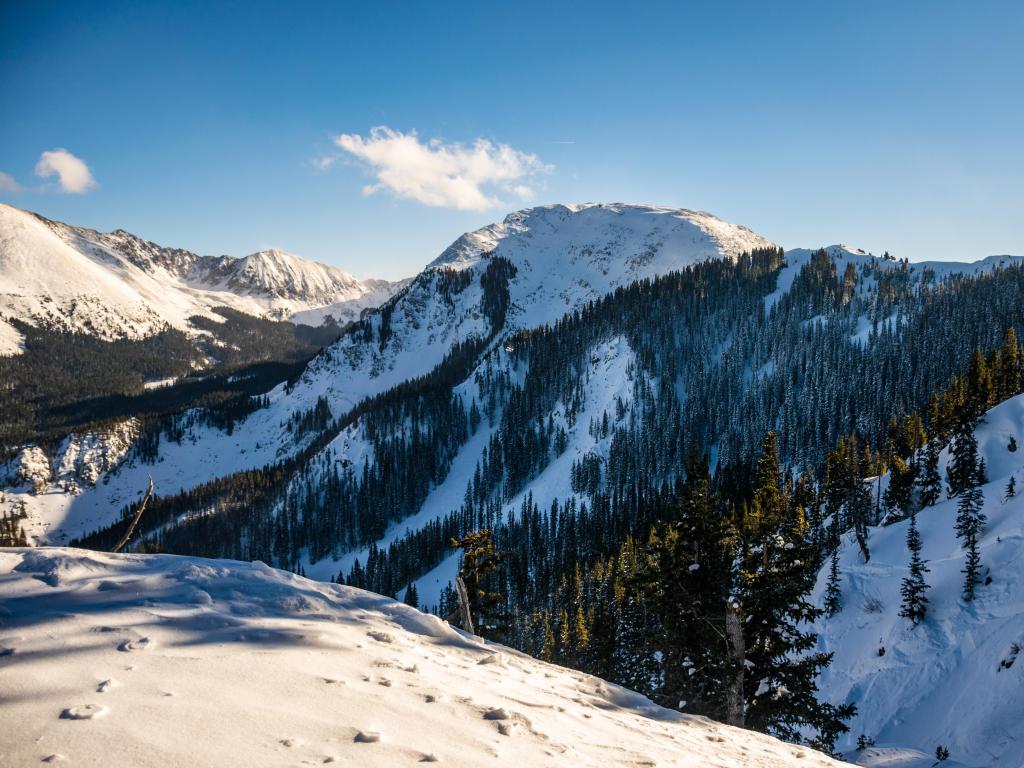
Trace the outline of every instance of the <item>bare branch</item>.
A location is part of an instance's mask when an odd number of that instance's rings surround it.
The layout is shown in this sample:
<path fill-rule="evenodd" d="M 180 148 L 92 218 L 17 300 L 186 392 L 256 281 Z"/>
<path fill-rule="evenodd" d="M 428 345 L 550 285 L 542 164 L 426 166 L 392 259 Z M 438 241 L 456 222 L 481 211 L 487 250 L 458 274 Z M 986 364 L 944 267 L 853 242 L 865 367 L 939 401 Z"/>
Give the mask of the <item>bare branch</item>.
<path fill-rule="evenodd" d="M 127 544 L 140 520 L 148 504 L 154 489 L 154 483 L 152 477 L 150 476 L 147 490 L 141 503 L 127 529 L 119 541 L 111 550 L 112 553 L 117 553 Z"/>

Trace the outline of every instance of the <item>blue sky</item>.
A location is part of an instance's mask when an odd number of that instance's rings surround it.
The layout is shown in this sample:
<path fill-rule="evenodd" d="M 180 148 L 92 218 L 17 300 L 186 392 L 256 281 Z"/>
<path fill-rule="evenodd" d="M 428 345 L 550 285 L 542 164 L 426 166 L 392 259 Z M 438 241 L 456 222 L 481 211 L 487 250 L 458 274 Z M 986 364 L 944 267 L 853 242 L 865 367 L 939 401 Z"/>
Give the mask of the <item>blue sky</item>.
<path fill-rule="evenodd" d="M 1024 65 L 1024 4 L 1018 2 L 696 3 L 208 3 L 25 3 L 0 3 L 0 200 L 65 221 L 106 230 L 121 227 L 158 242 L 206 253 L 241 255 L 272 244 L 368 276 L 397 277 L 415 272 L 462 232 L 489 223 L 526 204 L 590 201 L 650 203 L 703 209 L 750 227 L 789 248 L 843 242 L 921 260 L 1024 252 Z"/>

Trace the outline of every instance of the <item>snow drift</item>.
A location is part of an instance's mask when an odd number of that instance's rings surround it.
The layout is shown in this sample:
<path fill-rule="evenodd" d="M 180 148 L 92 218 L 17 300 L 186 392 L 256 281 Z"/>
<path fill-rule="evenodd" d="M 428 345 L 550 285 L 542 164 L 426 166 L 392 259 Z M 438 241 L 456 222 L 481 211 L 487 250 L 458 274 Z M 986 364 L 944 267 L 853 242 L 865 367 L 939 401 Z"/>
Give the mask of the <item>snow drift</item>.
<path fill-rule="evenodd" d="M 169 556 L 113 555 L 67 549 L 25 549 L 0 551 L 0 688 L 4 693 L 4 728 L 0 729 L 0 753 L 11 766 L 66 760 L 78 766 L 192 766 L 314 764 L 389 766 L 435 761 L 460 767 L 493 764 L 530 766 L 651 765 L 740 767 L 840 765 L 821 754 L 761 735 L 663 709 L 631 691 L 463 635 L 437 618 L 382 597 L 348 587 L 314 582 L 262 565 Z"/>

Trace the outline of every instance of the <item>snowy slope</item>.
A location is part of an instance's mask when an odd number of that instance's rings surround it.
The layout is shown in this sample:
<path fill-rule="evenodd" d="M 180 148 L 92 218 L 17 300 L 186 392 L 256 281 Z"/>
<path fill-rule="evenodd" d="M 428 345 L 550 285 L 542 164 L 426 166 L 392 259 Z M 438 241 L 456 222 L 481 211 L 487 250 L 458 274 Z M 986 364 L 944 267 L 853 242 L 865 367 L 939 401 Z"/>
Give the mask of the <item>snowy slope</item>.
<path fill-rule="evenodd" d="M 242 258 L 201 256 L 179 249 L 164 248 L 120 230 L 106 234 L 65 225 L 7 205 L 0 205 L 0 315 L 93 333 L 105 338 L 121 337 L 140 338 L 155 332 L 167 324 L 187 331 L 189 317 L 196 314 L 211 316 L 210 308 L 225 305 L 253 315 L 288 319 L 299 313 L 328 308 L 305 319 L 321 322 L 328 313 L 340 321 L 355 320 L 363 309 L 381 304 L 401 286 L 378 280 L 360 281 L 345 272 L 273 248 Z M 18 352 L 18 334 L 6 323 L 0 321 L 0 355 Z"/>
<path fill-rule="evenodd" d="M 909 555 L 905 545 L 907 522 L 872 529 L 869 538 L 870 562 L 864 563 L 854 542 L 846 539 L 840 554 L 844 606 L 839 614 L 817 624 L 823 649 L 836 653 L 832 666 L 823 673 L 821 688 L 826 700 L 855 702 L 860 711 L 851 723 L 850 741 L 864 732 L 880 745 L 908 746 L 931 756 L 939 744 L 949 747 L 952 757 L 970 766 L 1024 766 L 1024 742 L 1018 733 L 1024 706 L 1024 657 L 1015 660 L 1014 648 L 1024 648 L 1024 497 L 1003 498 L 1010 475 L 1016 477 L 1018 489 L 1024 479 L 1024 452 L 1008 450 L 1011 437 L 1024 446 L 1024 394 L 994 407 L 977 430 L 980 455 L 984 457 L 990 482 L 983 487 L 988 520 L 981 546 L 983 573 L 991 575 L 992 584 L 979 587 L 973 604 L 961 601 L 964 554 L 954 534 L 957 500 L 945 500 L 920 512 L 917 520 L 923 543 L 923 557 L 928 560 L 929 616 L 916 629 L 899 616 L 901 579 L 906 575 Z M 816 588 L 815 600 L 820 605 L 827 575 L 827 565 Z"/>
<path fill-rule="evenodd" d="M 341 412 L 365 397 L 432 370 L 456 343 L 488 333 L 489 327 L 481 308 L 482 292 L 479 279 L 493 256 L 506 259 L 517 269 L 508 286 L 511 301 L 504 333 L 554 323 L 564 315 L 637 280 L 664 274 L 710 258 L 734 258 L 742 252 L 772 246 L 771 242 L 744 227 L 724 222 L 707 213 L 650 206 L 615 204 L 545 205 L 512 213 L 501 222 L 461 236 L 408 285 L 390 304 L 389 335 L 385 343 L 346 336 L 312 363 L 298 389 L 326 397 Z M 441 289 L 444 273 L 468 271 L 471 277 L 462 292 L 446 295 Z M 380 312 L 374 318 L 374 329 L 380 329 Z"/>
<path fill-rule="evenodd" d="M 122 556 L 64 549 L 37 549 L 0 552 L 0 688 L 4 694 L 0 749 L 5 766 L 63 761 L 84 766 L 192 766 L 325 764 L 392 766 L 434 761 L 452 765 L 751 767 L 840 765 L 821 754 L 761 735 L 659 708 L 637 694 L 592 677 L 544 663 L 463 635 L 436 618 L 365 591 L 307 580 L 257 564 L 163 556 Z"/>

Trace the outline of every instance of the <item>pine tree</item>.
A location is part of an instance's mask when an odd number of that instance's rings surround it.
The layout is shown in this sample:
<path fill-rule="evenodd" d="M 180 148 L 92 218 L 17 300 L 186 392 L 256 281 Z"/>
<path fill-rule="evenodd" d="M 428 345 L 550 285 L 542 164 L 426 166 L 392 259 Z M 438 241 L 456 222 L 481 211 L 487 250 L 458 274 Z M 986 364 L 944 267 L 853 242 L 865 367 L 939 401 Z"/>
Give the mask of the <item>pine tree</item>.
<path fill-rule="evenodd" d="M 975 595 L 975 588 L 980 580 L 980 538 L 986 518 L 982 511 L 983 503 L 983 494 L 980 487 L 974 485 L 962 491 L 958 506 L 955 529 L 965 551 L 965 565 L 962 571 L 965 575 L 963 591 L 963 600 L 971 602 Z"/>
<path fill-rule="evenodd" d="M 489 639 L 502 640 L 506 631 L 506 618 L 501 611 L 503 596 L 492 588 L 494 573 L 507 554 L 496 550 L 490 528 L 466 534 L 463 538 L 451 540 L 451 546 L 464 550 L 459 574 L 463 580 L 468 595 L 471 618 L 479 635 Z"/>
<path fill-rule="evenodd" d="M 938 462 L 940 450 L 936 438 L 929 440 L 924 449 L 924 458 L 919 479 L 919 500 L 922 507 L 932 506 L 940 499 L 942 491 L 942 482 L 938 467 Z"/>
<path fill-rule="evenodd" d="M 955 438 L 949 473 L 950 494 L 959 493 L 959 500 L 955 528 L 966 553 L 965 559 L 963 596 L 966 601 L 973 600 L 980 573 L 980 537 L 986 518 L 982 511 L 984 499 L 980 485 L 983 480 L 984 464 L 978 458 L 977 444 L 971 423 L 963 421 Z"/>
<path fill-rule="evenodd" d="M 420 607 L 419 603 L 418 592 L 414 583 L 410 582 L 406 589 L 404 597 L 404 603 L 418 609 Z"/>
<path fill-rule="evenodd" d="M 642 569 L 636 576 L 636 582 L 645 602 L 659 620 L 658 648 L 662 652 L 664 675 L 657 699 L 665 705 L 675 707 L 686 701 L 686 711 L 721 719 L 725 716 L 725 692 L 730 663 L 724 639 L 726 608 L 732 582 L 732 563 L 734 555 L 734 538 L 728 521 L 720 512 L 711 491 L 707 457 L 691 450 L 676 521 L 656 526 L 651 532 Z"/>
<path fill-rule="evenodd" d="M 991 371 L 981 349 L 975 348 L 970 361 L 965 388 L 965 398 L 963 419 L 973 427 L 989 408 L 994 404 L 995 388 Z"/>
<path fill-rule="evenodd" d="M 833 550 L 830 560 L 829 574 L 824 599 L 824 610 L 826 616 L 831 617 L 835 615 L 841 610 L 842 604 L 841 599 L 842 595 L 840 585 L 839 564 L 838 560 L 839 554 L 838 548 Z"/>
<path fill-rule="evenodd" d="M 816 680 L 822 669 L 831 663 L 832 654 L 814 651 L 817 637 L 805 627 L 824 612 L 806 600 L 816 580 L 815 559 L 808 540 L 808 528 L 803 509 L 792 507 L 781 489 L 774 435 L 769 433 L 762 445 L 752 503 L 753 521 L 745 525 L 739 584 L 735 596 L 742 610 L 745 653 L 746 726 L 792 741 L 802 741 L 805 728 L 817 732 L 809 743 L 830 753 L 839 734 L 849 730 L 843 721 L 855 714 L 853 705 L 835 705 L 817 700 Z"/>
<path fill-rule="evenodd" d="M 1012 397 L 1020 393 L 1022 385 L 1020 351 L 1015 328 L 1011 325 L 1008 329 L 1004 342 L 1000 350 L 999 358 L 1001 363 L 997 385 L 998 387 L 1000 400 Z"/>
<path fill-rule="evenodd" d="M 909 619 L 915 626 L 926 617 L 928 598 L 924 595 L 928 588 L 924 575 L 929 572 L 926 561 L 921 558 L 922 543 L 920 535 L 916 525 L 916 514 L 911 516 L 906 539 L 907 547 L 911 554 L 908 575 L 903 578 L 901 585 L 901 605 L 899 616 Z"/>
<path fill-rule="evenodd" d="M 952 449 L 952 457 L 947 470 L 948 494 L 950 498 L 958 495 L 963 491 L 978 484 L 979 464 L 977 445 L 972 422 L 966 421 L 961 423 L 953 440 Z"/>
<path fill-rule="evenodd" d="M 917 464 L 908 464 L 900 455 L 893 455 L 890 462 L 889 482 L 884 495 L 884 501 L 891 514 L 895 514 L 902 518 L 910 512 L 913 488 L 917 479 Z"/>
<path fill-rule="evenodd" d="M 1005 496 L 1006 499 L 1013 498 L 1016 494 L 1016 484 L 1015 477 L 1011 475 L 1011 476 L 1006 487 Z"/>

